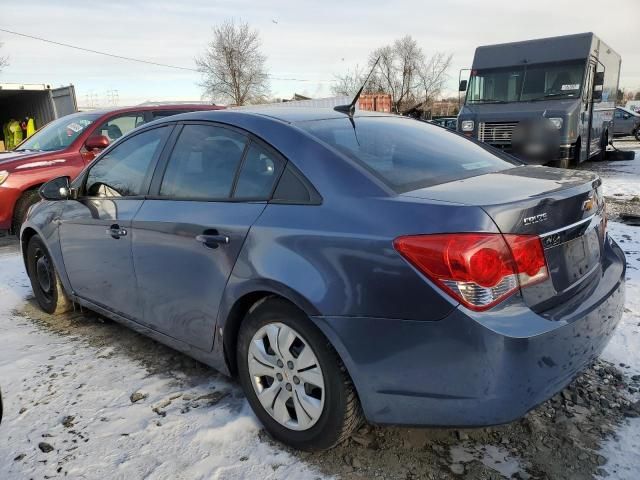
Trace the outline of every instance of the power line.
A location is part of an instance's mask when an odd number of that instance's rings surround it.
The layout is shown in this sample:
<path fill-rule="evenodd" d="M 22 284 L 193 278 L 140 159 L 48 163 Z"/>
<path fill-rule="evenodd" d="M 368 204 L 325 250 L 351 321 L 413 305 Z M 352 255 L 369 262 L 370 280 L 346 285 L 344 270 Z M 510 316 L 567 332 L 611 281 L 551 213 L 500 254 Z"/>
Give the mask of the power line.
<path fill-rule="evenodd" d="M 55 45 L 69 48 L 90 53 L 96 54 L 128 61 L 169 68 L 194 72 L 199 72 L 198 69 L 155 62 L 147 60 L 119 55 L 87 48 L 43 38 L 36 36 L 0 28 L 0 32 L 2 32 L 35 40 Z M 268 75 L 272 80 L 287 81 L 312 82 L 330 82 L 334 80 L 316 80 L 281 77 L 277 77 Z"/>
<path fill-rule="evenodd" d="M 0 31 L 11 34 L 36 40 L 56 45 L 105 56 L 130 61 L 176 69 L 197 72 L 199 71 L 196 69 L 166 64 L 140 59 L 118 55 L 77 46 L 65 43 L 55 41 L 35 36 L 17 32 L 0 28 Z"/>

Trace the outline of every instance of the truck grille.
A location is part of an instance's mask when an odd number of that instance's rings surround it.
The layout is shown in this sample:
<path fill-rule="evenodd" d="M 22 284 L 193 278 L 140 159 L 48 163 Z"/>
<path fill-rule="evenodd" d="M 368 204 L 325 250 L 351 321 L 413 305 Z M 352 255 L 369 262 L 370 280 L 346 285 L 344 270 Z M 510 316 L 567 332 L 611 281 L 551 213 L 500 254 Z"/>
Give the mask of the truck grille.
<path fill-rule="evenodd" d="M 491 122 L 480 122 L 478 126 L 478 140 L 500 147 L 510 147 L 514 129 L 516 128 L 517 122 L 513 123 Z"/>

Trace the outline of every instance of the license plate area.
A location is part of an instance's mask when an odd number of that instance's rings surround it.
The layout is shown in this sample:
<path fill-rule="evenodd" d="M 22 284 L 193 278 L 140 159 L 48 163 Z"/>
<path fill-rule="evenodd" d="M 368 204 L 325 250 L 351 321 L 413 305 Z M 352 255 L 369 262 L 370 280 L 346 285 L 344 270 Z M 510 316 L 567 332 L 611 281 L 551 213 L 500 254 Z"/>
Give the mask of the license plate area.
<path fill-rule="evenodd" d="M 572 287 L 599 266 L 601 257 L 601 236 L 599 230 L 599 223 L 594 221 L 586 225 L 582 234 L 557 245 L 544 249 L 553 285 L 556 292 L 562 292 Z"/>

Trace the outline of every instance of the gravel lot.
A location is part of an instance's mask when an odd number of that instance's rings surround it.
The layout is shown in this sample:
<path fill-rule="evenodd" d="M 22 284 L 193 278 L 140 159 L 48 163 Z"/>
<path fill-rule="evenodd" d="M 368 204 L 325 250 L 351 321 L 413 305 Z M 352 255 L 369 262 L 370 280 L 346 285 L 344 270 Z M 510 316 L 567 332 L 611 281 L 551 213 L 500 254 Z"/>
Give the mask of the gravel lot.
<path fill-rule="evenodd" d="M 441 479 L 458 478 L 481 479 L 586 479 L 601 475 L 619 479 L 636 479 L 640 464 L 640 408 L 638 392 L 640 383 L 640 243 L 637 227 L 610 222 L 610 232 L 623 246 L 629 262 L 628 304 L 622 325 L 602 359 L 567 389 L 517 422 L 503 426 L 476 430 L 416 429 L 365 426 L 346 443 L 323 454 L 306 454 L 287 449 L 269 439 L 250 412 L 238 385 L 195 361 L 88 311 L 54 318 L 41 313 L 34 304 L 14 238 L 0 238 L 0 380 L 5 402 L 5 417 L 0 432 L 0 479 L 44 478 L 248 478 Z M 596 170 L 603 176 L 609 203 L 639 214 L 635 198 L 640 192 L 640 158 L 633 162 L 607 162 L 582 166 Z M 623 211 L 614 207 L 613 220 Z M 629 141 L 628 148 L 640 148 Z"/>

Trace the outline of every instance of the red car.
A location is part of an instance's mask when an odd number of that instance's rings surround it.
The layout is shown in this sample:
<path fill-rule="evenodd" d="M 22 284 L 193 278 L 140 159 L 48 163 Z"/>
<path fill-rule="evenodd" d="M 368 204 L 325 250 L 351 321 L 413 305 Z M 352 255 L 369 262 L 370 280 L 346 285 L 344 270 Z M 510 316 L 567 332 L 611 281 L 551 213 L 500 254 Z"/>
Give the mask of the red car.
<path fill-rule="evenodd" d="M 57 119 L 42 128 L 12 151 L 0 152 L 0 231 L 7 229 L 17 234 L 30 206 L 39 201 L 38 188 L 47 181 L 58 176 L 69 176 L 73 178 L 109 144 L 138 126 L 163 117 L 198 110 L 217 110 L 225 107 L 202 105 L 164 105 L 160 106 L 133 107 L 76 113 Z"/>

